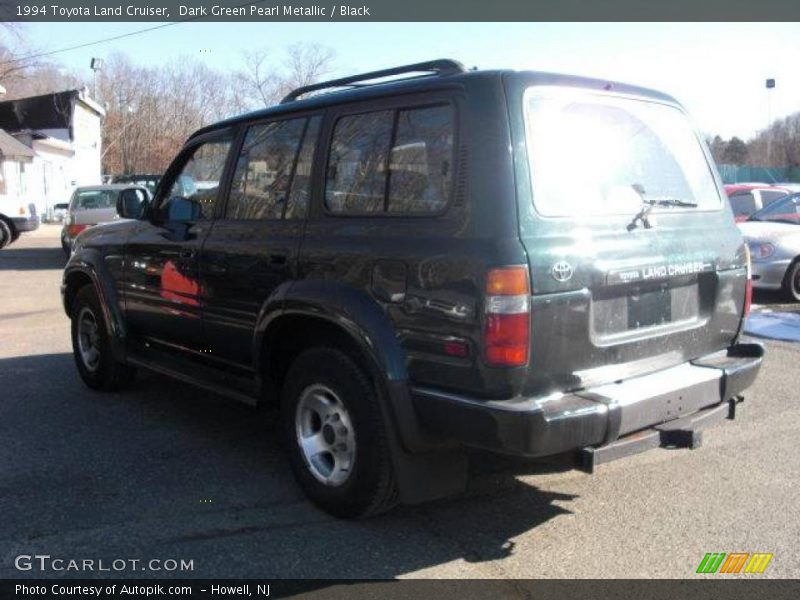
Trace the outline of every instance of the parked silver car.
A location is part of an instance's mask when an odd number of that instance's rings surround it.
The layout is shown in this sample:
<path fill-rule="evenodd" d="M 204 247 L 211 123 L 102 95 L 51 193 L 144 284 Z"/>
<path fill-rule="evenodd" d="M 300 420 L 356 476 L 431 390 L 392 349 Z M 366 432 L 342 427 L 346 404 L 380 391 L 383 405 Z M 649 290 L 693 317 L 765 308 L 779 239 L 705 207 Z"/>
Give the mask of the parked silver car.
<path fill-rule="evenodd" d="M 752 265 L 752 282 L 754 288 L 777 290 L 783 290 L 790 299 L 800 302 L 800 192 L 776 201 L 755 213 L 745 222 L 739 223 L 739 227 L 750 249 Z"/>
<path fill-rule="evenodd" d="M 107 184 L 94 186 L 80 187 L 75 190 L 71 198 L 65 218 L 61 236 L 62 249 L 69 258 L 76 237 L 84 230 L 98 224 L 110 222 L 118 219 L 117 208 L 117 202 L 121 192 L 127 189 L 136 190 L 141 196 L 142 200 L 149 200 L 150 196 L 149 191 L 143 186 L 120 184 Z"/>

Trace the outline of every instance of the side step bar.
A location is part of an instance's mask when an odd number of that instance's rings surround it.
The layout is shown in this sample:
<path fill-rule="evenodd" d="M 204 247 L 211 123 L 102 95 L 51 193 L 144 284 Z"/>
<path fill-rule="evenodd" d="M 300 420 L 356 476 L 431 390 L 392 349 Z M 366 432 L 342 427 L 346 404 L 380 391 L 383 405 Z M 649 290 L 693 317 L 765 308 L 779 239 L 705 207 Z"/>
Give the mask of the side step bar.
<path fill-rule="evenodd" d="M 578 453 L 578 469 L 592 474 L 598 465 L 660 447 L 696 449 L 702 445 L 702 429 L 725 419 L 735 419 L 737 404 L 743 401 L 743 396 L 737 396 L 727 401 L 705 409 L 691 415 L 636 432 L 616 440 L 604 446 L 583 448 Z"/>

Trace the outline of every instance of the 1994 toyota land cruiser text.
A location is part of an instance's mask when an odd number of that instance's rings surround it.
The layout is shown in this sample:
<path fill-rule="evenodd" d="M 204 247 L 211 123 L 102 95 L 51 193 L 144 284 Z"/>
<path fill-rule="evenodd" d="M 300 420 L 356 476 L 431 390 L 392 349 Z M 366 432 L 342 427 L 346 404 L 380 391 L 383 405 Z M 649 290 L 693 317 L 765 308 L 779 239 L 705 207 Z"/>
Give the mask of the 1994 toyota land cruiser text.
<path fill-rule="evenodd" d="M 71 320 L 75 364 L 87 386 L 108 391 L 131 384 L 138 368 L 154 370 L 244 401 L 279 408 L 290 465 L 309 499 L 334 515 L 353 518 L 451 494 L 465 487 L 467 446 L 526 457 L 569 455 L 583 468 L 661 444 L 695 446 L 702 426 L 735 414 L 736 403 L 758 373 L 764 349 L 738 341 L 750 300 L 749 259 L 706 147 L 676 100 L 654 91 L 616 83 L 533 72 L 467 71 L 456 61 L 439 60 L 340 79 L 295 90 L 277 106 L 205 127 L 192 136 L 162 178 L 152 202 L 123 192 L 117 202 L 121 219 L 80 233 L 62 279 L 64 307 Z"/>

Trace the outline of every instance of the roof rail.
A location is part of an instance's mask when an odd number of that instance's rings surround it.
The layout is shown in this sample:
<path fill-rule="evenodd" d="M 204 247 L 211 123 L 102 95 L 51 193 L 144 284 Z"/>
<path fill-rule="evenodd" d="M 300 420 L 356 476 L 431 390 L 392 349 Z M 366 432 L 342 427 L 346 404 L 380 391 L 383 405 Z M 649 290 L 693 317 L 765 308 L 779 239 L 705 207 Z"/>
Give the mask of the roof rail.
<path fill-rule="evenodd" d="M 450 59 L 440 59 L 370 72 L 304 86 L 294 89 L 281 100 L 281 104 L 290 102 L 295 100 L 300 96 L 310 92 L 330 88 L 352 86 L 358 82 L 404 74 L 417 72 L 440 76 L 455 74 L 465 72 L 465 68 L 460 62 Z"/>

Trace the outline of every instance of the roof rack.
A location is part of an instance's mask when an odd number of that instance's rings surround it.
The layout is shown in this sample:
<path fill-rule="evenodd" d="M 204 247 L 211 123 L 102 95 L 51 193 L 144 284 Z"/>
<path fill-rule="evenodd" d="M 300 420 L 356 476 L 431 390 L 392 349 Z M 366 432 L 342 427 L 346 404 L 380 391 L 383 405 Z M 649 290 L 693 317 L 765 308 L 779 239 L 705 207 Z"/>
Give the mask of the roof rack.
<path fill-rule="evenodd" d="M 438 76 L 450 75 L 465 72 L 465 68 L 460 62 L 450 59 L 440 59 L 370 72 L 300 87 L 293 90 L 281 100 L 281 104 L 290 102 L 295 100 L 300 96 L 310 92 L 324 89 L 349 86 L 354 87 L 356 83 L 376 79 L 409 73 L 427 73 Z"/>

